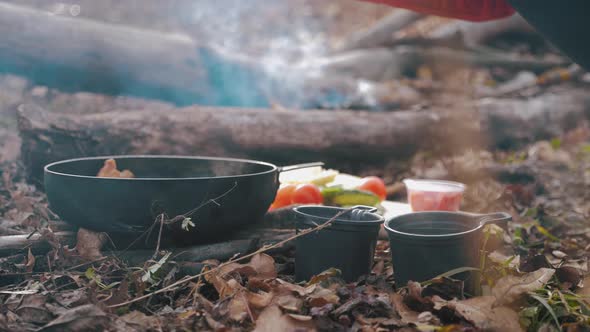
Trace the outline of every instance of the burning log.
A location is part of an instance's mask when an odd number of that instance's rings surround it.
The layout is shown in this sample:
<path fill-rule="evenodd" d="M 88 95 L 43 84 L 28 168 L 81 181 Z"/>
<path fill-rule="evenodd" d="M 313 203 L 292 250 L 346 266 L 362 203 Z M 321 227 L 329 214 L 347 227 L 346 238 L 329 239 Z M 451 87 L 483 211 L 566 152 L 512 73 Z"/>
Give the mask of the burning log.
<path fill-rule="evenodd" d="M 50 162 L 75 157 L 103 155 L 136 154 L 163 154 L 228 156 L 261 159 L 281 164 L 322 160 L 327 162 L 377 164 L 393 159 L 408 157 L 420 149 L 454 152 L 463 148 L 488 146 L 505 148 L 518 146 L 534 140 L 555 137 L 589 118 L 590 98 L 583 89 L 571 89 L 557 93 L 549 93 L 530 99 L 486 99 L 469 104 L 456 106 L 452 112 L 441 109 L 426 111 L 405 111 L 390 113 L 342 111 L 304 111 L 201 107 L 197 106 L 171 111 L 154 110 L 120 111 L 83 115 L 51 113 L 33 105 L 23 105 L 19 112 L 19 128 L 22 139 L 22 156 L 29 180 L 41 182 L 44 165 Z"/>
<path fill-rule="evenodd" d="M 233 97 L 230 90 L 216 89 L 211 84 L 228 84 L 230 77 L 234 80 L 229 83 L 252 88 L 255 69 L 247 68 L 248 64 L 234 56 L 229 60 L 217 50 L 199 45 L 187 35 L 166 33 L 104 23 L 87 19 L 61 16 L 26 7 L 0 2 L 0 28 L 3 32 L 3 37 L 0 41 L 0 72 L 8 72 L 27 77 L 36 84 L 53 87 L 66 91 L 88 91 L 116 95 L 130 95 L 172 102 L 178 105 L 217 103 L 221 100 Z M 209 70 L 215 70 L 218 75 L 223 72 L 224 77 L 215 77 L 216 81 L 212 83 Z M 219 63 L 224 64 L 224 69 L 219 68 Z"/>

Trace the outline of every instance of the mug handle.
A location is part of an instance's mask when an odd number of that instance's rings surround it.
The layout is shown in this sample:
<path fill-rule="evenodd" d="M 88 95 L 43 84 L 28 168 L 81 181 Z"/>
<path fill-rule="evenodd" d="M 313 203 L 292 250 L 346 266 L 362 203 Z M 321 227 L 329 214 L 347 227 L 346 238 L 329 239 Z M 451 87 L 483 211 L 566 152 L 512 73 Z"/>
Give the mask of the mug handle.
<path fill-rule="evenodd" d="M 497 213 L 483 214 L 478 216 L 480 224 L 481 225 L 483 226 L 489 224 L 496 224 L 502 222 L 506 222 L 512 220 L 512 216 L 509 213 L 505 212 L 495 212 Z"/>
<path fill-rule="evenodd" d="M 363 210 L 367 212 L 374 213 L 378 211 L 379 210 L 375 207 L 362 205 L 357 205 L 350 208 L 353 210 Z"/>

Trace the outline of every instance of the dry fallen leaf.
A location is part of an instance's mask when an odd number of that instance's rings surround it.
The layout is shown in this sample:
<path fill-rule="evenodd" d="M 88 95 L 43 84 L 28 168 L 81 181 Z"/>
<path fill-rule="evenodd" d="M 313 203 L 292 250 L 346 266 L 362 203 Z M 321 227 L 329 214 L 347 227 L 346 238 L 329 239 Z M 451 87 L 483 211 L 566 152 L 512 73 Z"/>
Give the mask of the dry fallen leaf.
<path fill-rule="evenodd" d="M 523 331 L 519 323 L 519 318 L 517 313 L 513 310 L 507 307 L 493 307 L 496 298 L 492 296 L 483 296 L 461 301 L 450 301 L 448 307 L 454 309 L 457 314 L 473 324 L 477 327 L 487 331 L 510 332 L 514 331 L 517 332 Z"/>
<path fill-rule="evenodd" d="M 249 277 L 254 276 L 258 273 L 255 268 L 247 264 L 234 263 L 236 262 L 222 266 L 216 273 L 217 275 L 222 276 L 226 276 L 226 275 L 235 273 L 240 274 L 240 275 Z"/>
<path fill-rule="evenodd" d="M 295 284 L 293 284 L 277 278 L 273 281 L 277 283 L 276 287 L 275 285 L 275 290 L 279 293 L 292 293 L 296 294 L 300 296 L 304 296 L 307 292 L 306 288 L 303 287 Z"/>
<path fill-rule="evenodd" d="M 41 324 L 45 324 L 52 320 L 54 317 L 50 311 L 46 307 L 42 305 L 38 306 L 28 305 L 23 305 L 18 308 L 15 312 L 19 317 L 19 319 L 25 322 L 41 325 Z"/>
<path fill-rule="evenodd" d="M 141 312 L 137 311 L 132 311 L 120 317 L 120 320 L 126 324 L 125 330 L 134 329 L 138 331 L 143 330 L 143 331 L 150 330 L 157 330 L 160 325 L 159 319 L 155 316 L 148 316 Z"/>
<path fill-rule="evenodd" d="M 584 301 L 589 304 L 590 304 L 590 276 L 587 276 L 583 279 L 582 284 L 583 282 L 583 287 L 579 289 L 576 293 L 578 295 L 584 298 Z"/>
<path fill-rule="evenodd" d="M 410 324 L 411 323 L 416 324 L 418 321 L 418 317 L 419 313 L 415 312 L 410 309 L 403 303 L 403 299 L 402 295 L 396 293 L 390 294 L 390 300 L 395 309 L 401 317 L 401 321 L 406 324 Z"/>
<path fill-rule="evenodd" d="M 243 289 L 243 287 L 233 279 L 227 281 L 219 274 L 219 270 L 213 273 L 209 273 L 205 275 L 205 280 L 214 286 L 218 293 L 220 300 L 233 295 L 238 291 Z"/>
<path fill-rule="evenodd" d="M 31 294 L 13 298 L 14 301 L 10 300 L 3 303 L 3 307 L 14 312 L 18 317 L 19 321 L 21 321 L 38 325 L 43 325 L 55 318 L 55 313 L 47 307 L 47 302 L 48 300 L 46 295 L 38 293 L 39 294 Z"/>
<path fill-rule="evenodd" d="M 556 269 L 556 275 L 558 279 L 561 283 L 562 287 L 569 289 L 572 289 L 578 286 L 578 285 L 582 279 L 582 275 L 579 270 L 573 267 L 569 266 L 562 266 Z"/>
<path fill-rule="evenodd" d="M 277 298 L 277 299 L 276 303 L 284 310 L 294 312 L 299 312 L 301 309 L 303 305 L 303 300 L 299 299 L 292 295 L 288 294 L 287 295 L 283 295 Z"/>
<path fill-rule="evenodd" d="M 257 273 L 257 277 L 262 279 L 269 278 L 275 278 L 277 275 L 274 263 L 275 263 L 273 258 L 266 254 L 263 253 L 254 255 L 248 265 L 255 269 Z"/>
<path fill-rule="evenodd" d="M 321 307 L 329 303 L 335 304 L 339 303 L 340 299 L 334 290 L 324 288 L 320 286 L 316 284 L 308 287 L 309 291 L 307 299 L 311 307 Z"/>
<path fill-rule="evenodd" d="M 509 261 L 508 266 L 510 268 L 517 269 L 520 264 L 520 257 L 519 255 L 513 256 L 508 256 L 501 253 L 497 251 L 494 251 L 488 255 L 488 258 L 493 262 L 497 264 L 503 264 Z"/>
<path fill-rule="evenodd" d="M 32 253 L 30 248 L 29 248 L 27 257 L 27 261 L 25 265 L 26 271 L 26 272 L 30 273 L 32 272 L 35 265 L 35 257 Z"/>
<path fill-rule="evenodd" d="M 103 311 L 93 304 L 88 304 L 65 311 L 63 314 L 40 329 L 39 332 L 60 331 L 72 332 L 101 331 L 107 330 L 111 320 Z"/>
<path fill-rule="evenodd" d="M 58 293 L 54 295 L 57 302 L 61 305 L 67 307 L 74 307 L 79 305 L 88 303 L 88 297 L 86 293 L 82 287 L 78 289 L 63 291 Z"/>
<path fill-rule="evenodd" d="M 255 308 L 260 309 L 264 308 L 270 304 L 274 297 L 274 294 L 271 292 L 261 292 L 257 293 L 251 292 L 247 292 L 247 295 L 248 301 L 251 306 Z"/>
<path fill-rule="evenodd" d="M 263 310 L 257 320 L 254 331 L 257 332 L 272 332 L 283 331 L 287 332 L 292 331 L 316 331 L 313 322 L 309 320 L 294 319 L 288 315 L 283 314 L 280 308 L 276 305 L 272 305 Z"/>
<path fill-rule="evenodd" d="M 329 269 L 319 274 L 312 277 L 309 281 L 307 285 L 313 285 L 321 282 L 326 280 L 330 278 L 339 276 L 341 273 L 338 269 L 332 268 Z"/>
<path fill-rule="evenodd" d="M 246 298 L 242 294 L 244 293 L 237 293 L 230 301 L 228 307 L 229 311 L 228 313 L 230 319 L 236 322 L 241 322 L 245 320 L 248 316 L 249 309 L 248 304 Z"/>
<path fill-rule="evenodd" d="M 295 320 L 304 322 L 311 321 L 313 318 L 310 316 L 305 315 L 291 314 L 287 314 L 288 317 L 295 319 Z"/>
<path fill-rule="evenodd" d="M 520 276 L 511 276 L 513 275 L 506 276 L 500 279 L 492 290 L 493 296 L 497 299 L 495 305 L 509 304 L 517 300 L 522 295 L 543 287 L 551 278 L 555 273 L 555 269 L 542 268 L 533 272 Z"/>
<path fill-rule="evenodd" d="M 100 233 L 94 232 L 83 228 L 79 228 L 77 235 L 77 241 L 75 249 L 81 257 L 87 260 L 94 260 L 102 258 L 103 256 L 100 251 L 105 243 L 106 243 L 107 237 L 104 233 Z"/>

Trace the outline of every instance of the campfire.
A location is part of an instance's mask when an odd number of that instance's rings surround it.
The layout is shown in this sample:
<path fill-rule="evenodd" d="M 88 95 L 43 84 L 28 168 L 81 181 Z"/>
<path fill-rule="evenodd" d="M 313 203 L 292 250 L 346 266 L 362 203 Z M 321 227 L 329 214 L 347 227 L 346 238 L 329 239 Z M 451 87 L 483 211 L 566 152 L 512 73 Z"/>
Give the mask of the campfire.
<path fill-rule="evenodd" d="M 376 331 L 581 331 L 589 327 L 590 115 L 586 50 L 570 42 L 579 20 L 563 20 L 565 8 L 540 6 L 558 16 L 555 26 L 525 4 L 479 0 L 485 7 L 467 6 L 460 12 L 401 0 L 241 2 L 141 1 L 141 9 L 129 2 L 82 0 L 45 6 L 43 1 L 0 2 L 0 24 L 5 28 L 0 47 L 0 245 L 0 330 L 39 331 L 133 330 Z"/>

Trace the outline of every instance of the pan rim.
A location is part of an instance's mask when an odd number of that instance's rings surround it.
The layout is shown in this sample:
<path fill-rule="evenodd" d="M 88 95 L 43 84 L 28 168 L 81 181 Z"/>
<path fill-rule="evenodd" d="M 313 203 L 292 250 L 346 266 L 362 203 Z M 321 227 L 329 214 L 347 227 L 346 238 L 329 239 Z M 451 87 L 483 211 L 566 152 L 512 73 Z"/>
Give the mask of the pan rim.
<path fill-rule="evenodd" d="M 473 217 L 473 214 L 465 212 L 460 211 L 456 212 L 442 211 L 422 211 L 420 212 L 414 212 L 393 217 L 385 221 L 384 227 L 388 233 L 392 234 L 409 239 L 454 239 L 466 236 L 482 229 L 483 225 L 479 224 L 475 227 L 465 231 L 461 232 L 450 233 L 442 234 L 420 234 L 403 232 L 392 228 L 391 223 L 408 216 L 420 214 L 433 216 L 440 215 L 455 216 L 460 215 L 466 217 Z"/>
<path fill-rule="evenodd" d="M 106 180 L 109 181 L 175 181 L 196 180 L 219 179 L 229 179 L 250 177 L 255 176 L 273 173 L 278 171 L 279 167 L 273 164 L 266 162 L 248 159 L 220 157 L 200 156 L 164 155 L 106 155 L 102 156 L 85 157 L 66 159 L 50 163 L 44 166 L 44 173 L 49 174 L 66 177 L 77 178 Z M 129 159 L 133 158 L 154 159 L 158 158 L 165 159 L 178 159 L 201 160 L 224 161 L 235 162 L 260 165 L 269 166 L 269 170 L 261 172 L 235 175 L 214 176 L 192 177 L 153 177 L 131 178 L 114 178 L 93 176 L 65 173 L 51 170 L 51 167 L 73 162 L 89 160 L 105 160 L 110 158 L 115 159 Z"/>

